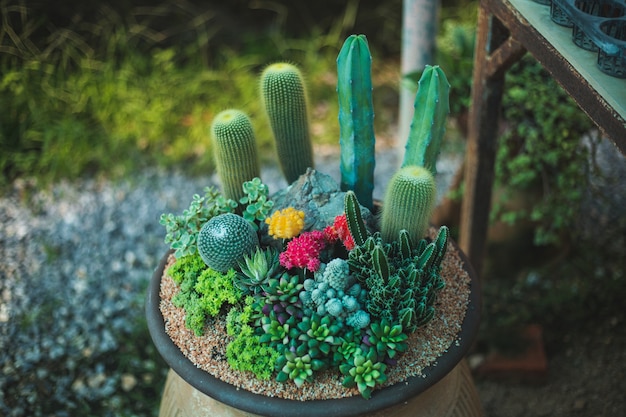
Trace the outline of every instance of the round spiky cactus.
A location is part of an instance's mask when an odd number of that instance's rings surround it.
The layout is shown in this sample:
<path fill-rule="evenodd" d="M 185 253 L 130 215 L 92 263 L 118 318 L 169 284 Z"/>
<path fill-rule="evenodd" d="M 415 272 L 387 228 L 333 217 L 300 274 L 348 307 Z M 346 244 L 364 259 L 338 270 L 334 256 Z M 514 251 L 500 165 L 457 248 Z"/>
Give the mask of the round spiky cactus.
<path fill-rule="evenodd" d="M 275 139 L 279 162 L 284 176 L 289 183 L 294 182 L 301 175 L 305 173 L 308 167 L 314 168 L 312 146 L 310 137 L 307 107 L 306 90 L 302 76 L 298 68 L 288 63 L 275 63 L 267 67 L 262 73 L 260 83 L 261 96 Z"/>
<path fill-rule="evenodd" d="M 211 127 L 211 132 L 215 150 L 216 168 L 222 184 L 222 190 L 225 197 L 236 201 L 245 196 L 242 184 L 260 176 L 260 171 L 255 136 L 250 119 L 244 112 L 234 109 L 229 109 L 221 112 L 215 117 Z"/>
<path fill-rule="evenodd" d="M 198 235 L 198 251 L 204 262 L 211 268 L 221 272 L 225 272 L 234 267 L 243 259 L 244 255 L 249 255 L 258 247 L 259 243 L 257 235 L 251 224 L 240 216 L 230 213 L 226 213 L 214 217 L 204 224 Z"/>
<path fill-rule="evenodd" d="M 402 229 L 406 229 L 412 242 L 416 243 L 425 236 L 431 215 L 434 208 L 436 196 L 436 187 L 434 177 L 429 169 L 419 166 L 412 165 L 400 169 L 390 180 L 384 199 L 381 222 L 381 232 L 384 240 L 390 242 L 396 239 Z"/>

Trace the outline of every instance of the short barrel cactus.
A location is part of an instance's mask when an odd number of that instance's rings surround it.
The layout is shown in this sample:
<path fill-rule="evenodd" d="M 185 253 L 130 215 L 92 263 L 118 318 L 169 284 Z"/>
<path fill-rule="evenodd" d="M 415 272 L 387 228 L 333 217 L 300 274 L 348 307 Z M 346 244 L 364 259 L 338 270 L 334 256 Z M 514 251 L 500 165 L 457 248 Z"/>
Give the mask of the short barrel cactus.
<path fill-rule="evenodd" d="M 251 254 L 259 245 L 258 237 L 254 229 L 250 223 L 242 217 L 231 213 L 227 213 L 214 217 L 208 221 L 202 228 L 198 236 L 198 251 L 204 262 L 211 268 L 221 272 L 225 272 L 232 268 L 236 267 L 241 260 L 247 255 Z"/>

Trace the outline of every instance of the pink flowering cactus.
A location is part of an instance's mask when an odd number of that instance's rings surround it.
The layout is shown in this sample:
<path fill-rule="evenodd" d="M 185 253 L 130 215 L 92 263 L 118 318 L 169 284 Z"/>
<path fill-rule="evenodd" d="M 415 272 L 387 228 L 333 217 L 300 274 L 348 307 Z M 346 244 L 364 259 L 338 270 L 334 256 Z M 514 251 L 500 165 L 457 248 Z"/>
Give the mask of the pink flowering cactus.
<path fill-rule="evenodd" d="M 318 270 L 320 266 L 320 254 L 326 245 L 326 239 L 324 233 L 320 231 L 305 232 L 294 238 L 288 243 L 285 251 L 280 254 L 280 264 L 287 269 L 296 268 L 305 268 L 314 272 Z"/>

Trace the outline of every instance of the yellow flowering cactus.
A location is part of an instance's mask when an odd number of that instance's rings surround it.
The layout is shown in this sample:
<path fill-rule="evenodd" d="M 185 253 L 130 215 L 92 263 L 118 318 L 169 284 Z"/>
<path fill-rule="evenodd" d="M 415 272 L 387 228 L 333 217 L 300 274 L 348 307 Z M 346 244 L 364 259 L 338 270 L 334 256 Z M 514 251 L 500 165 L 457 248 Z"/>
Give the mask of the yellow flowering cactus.
<path fill-rule="evenodd" d="M 298 235 L 304 227 L 304 212 L 291 207 L 288 207 L 282 210 L 274 212 L 271 216 L 265 219 L 265 221 L 269 226 L 268 234 L 276 239 L 289 239 Z"/>

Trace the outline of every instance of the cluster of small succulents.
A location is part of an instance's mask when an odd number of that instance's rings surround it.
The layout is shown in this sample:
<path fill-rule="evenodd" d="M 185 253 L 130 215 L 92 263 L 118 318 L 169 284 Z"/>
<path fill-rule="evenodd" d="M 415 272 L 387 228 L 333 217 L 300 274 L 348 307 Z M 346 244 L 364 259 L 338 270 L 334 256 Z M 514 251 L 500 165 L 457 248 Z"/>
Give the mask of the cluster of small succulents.
<path fill-rule="evenodd" d="M 407 335 L 434 318 L 436 295 L 445 286 L 439 270 L 448 245 L 448 230 L 443 226 L 432 243 L 424 237 L 433 205 L 435 190 L 432 177 L 447 108 L 446 76 L 436 67 L 429 67 L 416 103 L 423 107 L 416 111 L 403 167 L 392 180 L 384 201 L 379 231 L 370 234 L 362 218 L 361 207 L 374 208 L 371 194 L 374 159 L 373 111 L 371 106 L 370 55 L 364 35 L 348 37 L 338 57 L 342 166 L 342 188 L 345 192 L 343 212 L 332 213 L 333 220 L 320 230 L 308 230 L 304 212 L 291 207 L 272 212 L 272 202 L 257 172 L 253 130 L 249 118 L 241 111 L 231 109 L 217 115 L 212 130 L 221 181 L 226 199 L 213 190 L 203 199 L 196 197 L 182 218 L 165 214 L 160 221 L 168 228 L 167 240 L 176 251 L 177 262 L 168 271 L 182 290 L 172 301 L 187 310 L 188 324 L 200 335 L 208 317 L 224 314 L 231 339 L 226 351 L 229 363 L 234 369 L 252 371 L 259 379 L 274 376 L 281 382 L 293 381 L 298 387 L 313 380 L 316 372 L 331 368 L 342 374 L 345 387 L 356 386 L 362 396 L 369 399 L 374 388 L 387 380 L 386 371 L 407 348 Z M 300 71 L 291 64 L 280 63 L 269 66 L 261 75 L 260 92 L 276 140 L 280 164 L 289 183 L 294 181 L 313 165 L 304 85 Z"/>

